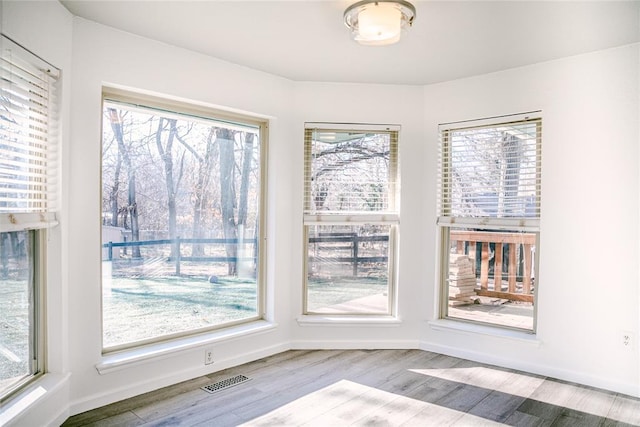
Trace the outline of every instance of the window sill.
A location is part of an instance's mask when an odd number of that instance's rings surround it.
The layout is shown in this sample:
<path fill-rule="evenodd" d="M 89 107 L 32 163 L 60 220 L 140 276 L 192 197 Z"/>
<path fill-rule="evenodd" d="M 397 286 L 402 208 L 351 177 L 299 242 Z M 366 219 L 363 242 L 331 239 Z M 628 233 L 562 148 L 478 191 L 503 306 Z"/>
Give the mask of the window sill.
<path fill-rule="evenodd" d="M 384 326 L 389 327 L 400 326 L 403 322 L 397 317 L 382 315 L 359 315 L 355 316 L 339 315 L 303 315 L 297 318 L 297 321 L 300 326 L 351 326 Z"/>
<path fill-rule="evenodd" d="M 531 332 L 512 330 L 486 325 L 482 325 L 446 319 L 439 319 L 427 322 L 433 331 L 458 332 L 475 335 L 482 335 L 522 342 L 537 347 L 541 346 L 541 342 L 535 334 Z"/>
<path fill-rule="evenodd" d="M 63 374 L 47 373 L 27 386 L 22 390 L 2 404 L 2 409 L 0 412 L 0 425 L 7 425 L 32 408 L 40 401 L 52 393 L 64 386 L 69 380 L 70 374 Z"/>
<path fill-rule="evenodd" d="M 101 375 L 120 370 L 144 363 L 151 359 L 156 360 L 161 360 L 169 357 L 179 352 L 196 348 L 207 345 L 240 338 L 251 335 L 267 332 L 275 329 L 277 324 L 262 320 L 222 330 L 214 331 L 210 333 L 178 339 L 104 355 L 100 363 L 96 364 L 96 368 Z"/>

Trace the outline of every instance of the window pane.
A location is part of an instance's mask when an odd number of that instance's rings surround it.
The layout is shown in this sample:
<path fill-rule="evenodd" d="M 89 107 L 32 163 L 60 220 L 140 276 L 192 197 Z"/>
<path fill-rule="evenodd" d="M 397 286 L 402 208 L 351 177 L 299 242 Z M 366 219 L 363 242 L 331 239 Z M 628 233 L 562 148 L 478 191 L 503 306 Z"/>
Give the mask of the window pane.
<path fill-rule="evenodd" d="M 308 226 L 307 299 L 307 313 L 336 313 L 385 314 L 389 313 L 389 241 L 392 226 L 365 224 L 353 226 Z"/>
<path fill-rule="evenodd" d="M 512 232 L 495 230 L 445 229 L 449 231 L 450 240 L 448 269 L 445 274 L 447 279 L 448 307 L 448 316 L 451 317 L 529 330 L 533 330 L 535 279 L 536 233 Z"/>
<path fill-rule="evenodd" d="M 447 131 L 444 149 L 450 157 L 450 167 L 443 166 L 444 177 L 449 187 L 445 188 L 445 193 L 449 193 L 450 201 L 445 197 L 443 214 L 458 217 L 492 217 L 496 218 L 515 217 L 539 217 L 538 191 L 539 187 L 539 153 L 538 148 L 539 122 L 532 122 L 511 123 L 490 127 L 463 129 Z"/>
<path fill-rule="evenodd" d="M 306 192 L 307 212 L 323 213 L 340 212 L 378 212 L 394 210 L 392 198 L 393 193 L 390 162 L 395 156 L 395 144 L 390 133 L 366 133 L 350 131 L 307 130 L 307 137 L 311 137 L 311 141 L 307 141 L 307 179 Z"/>
<path fill-rule="evenodd" d="M 102 178 L 103 302 L 103 346 L 109 348 L 214 327 L 259 317 L 258 296 L 258 250 L 260 182 L 260 130 L 254 126 L 216 121 L 109 102 L 105 102 L 104 113 Z"/>
<path fill-rule="evenodd" d="M 32 371 L 31 362 L 33 358 L 33 340 L 32 331 L 34 326 L 33 305 L 32 259 L 30 255 L 29 234 L 25 231 L 0 233 L 0 397 L 7 392 L 7 390 L 35 372 Z"/>

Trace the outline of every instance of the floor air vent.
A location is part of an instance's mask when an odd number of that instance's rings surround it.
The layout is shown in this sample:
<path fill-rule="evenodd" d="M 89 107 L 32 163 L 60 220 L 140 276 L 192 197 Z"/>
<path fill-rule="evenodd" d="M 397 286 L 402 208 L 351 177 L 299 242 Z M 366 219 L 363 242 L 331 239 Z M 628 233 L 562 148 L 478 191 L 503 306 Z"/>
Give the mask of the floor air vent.
<path fill-rule="evenodd" d="M 221 390 L 226 389 L 250 380 L 251 379 L 243 375 L 239 375 L 223 380 L 217 382 L 200 388 L 209 393 L 214 393 Z"/>

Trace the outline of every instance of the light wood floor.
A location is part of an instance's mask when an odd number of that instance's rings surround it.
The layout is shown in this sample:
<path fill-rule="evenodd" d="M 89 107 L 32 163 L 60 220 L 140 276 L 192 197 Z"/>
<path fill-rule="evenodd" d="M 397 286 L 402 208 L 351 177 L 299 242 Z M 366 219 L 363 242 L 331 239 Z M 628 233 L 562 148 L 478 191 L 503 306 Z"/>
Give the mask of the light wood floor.
<path fill-rule="evenodd" d="M 63 426 L 173 426 L 177 425 L 194 426 L 346 426 L 438 426 L 445 425 L 468 426 L 491 425 L 544 426 L 619 426 L 640 425 L 640 400 L 623 395 L 420 350 L 334 350 L 330 351 L 289 351 L 233 368 L 162 389 L 71 417 Z M 251 380 L 211 394 L 199 388 L 237 375 L 247 376 Z"/>

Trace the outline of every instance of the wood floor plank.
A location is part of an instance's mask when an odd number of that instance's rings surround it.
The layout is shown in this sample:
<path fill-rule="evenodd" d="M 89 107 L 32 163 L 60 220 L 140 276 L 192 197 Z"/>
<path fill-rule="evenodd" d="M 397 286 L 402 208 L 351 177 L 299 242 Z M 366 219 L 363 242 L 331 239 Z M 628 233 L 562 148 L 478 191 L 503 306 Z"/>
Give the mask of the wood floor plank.
<path fill-rule="evenodd" d="M 483 375 L 481 379 L 473 378 L 473 384 L 481 384 L 489 386 L 493 389 L 489 395 L 470 410 L 469 413 L 490 420 L 501 422 L 505 422 L 544 381 L 544 378 L 526 375 L 512 371 L 495 368 L 489 368 L 483 367 L 481 372 L 487 375 L 494 375 L 495 380 L 489 383 Z"/>
<path fill-rule="evenodd" d="M 100 420 L 92 424 L 95 427 L 131 427 L 140 426 L 144 424 L 144 420 L 136 416 L 133 412 L 128 411 L 111 417 Z"/>
<path fill-rule="evenodd" d="M 478 427 L 488 427 L 503 426 L 504 424 L 469 413 L 466 413 L 452 424 L 453 427 L 471 427 L 469 426 Z"/>
<path fill-rule="evenodd" d="M 503 423 L 510 426 L 527 427 L 548 427 L 552 425 L 552 422 L 548 420 L 545 420 L 536 416 L 517 411 L 516 411 Z"/>
<path fill-rule="evenodd" d="M 448 426 L 452 425 L 464 416 L 462 412 L 435 404 L 425 402 L 425 408 L 415 415 L 403 423 L 398 426 L 407 427 L 441 426 Z"/>
<path fill-rule="evenodd" d="M 580 385 L 576 385 L 576 391 L 567 402 L 565 406 L 573 410 L 590 414 L 598 417 L 605 418 L 609 413 L 612 407 L 616 397 L 616 393 L 595 389 Z"/>
<path fill-rule="evenodd" d="M 631 425 L 636 425 L 640 426 L 640 399 L 624 395 L 617 394 L 610 410 L 606 417 L 610 420 L 608 424 L 614 425 L 615 422 L 623 423 Z"/>
<path fill-rule="evenodd" d="M 595 415 L 567 408 L 564 408 L 559 415 L 554 421 L 552 425 L 555 427 L 573 427 L 577 426 L 584 427 L 599 427 L 605 420 L 606 418 Z"/>
<path fill-rule="evenodd" d="M 576 392 L 577 389 L 575 385 L 555 380 L 546 379 L 519 407 L 518 411 L 552 422 L 561 415 L 565 405 Z"/>
<path fill-rule="evenodd" d="M 353 424 L 356 426 L 383 426 L 400 425 L 415 417 L 419 413 L 425 409 L 428 403 L 418 400 L 402 396 L 398 396 L 390 400 L 384 405 L 373 411 Z"/>
<path fill-rule="evenodd" d="M 498 422 L 505 422 L 520 406 L 526 399 L 525 397 L 510 394 L 494 390 L 484 399 L 475 406 L 469 410 L 470 414 L 478 416 L 482 418 Z"/>
<path fill-rule="evenodd" d="M 196 406 L 201 401 L 208 398 L 208 394 L 199 388 L 187 390 L 180 394 L 171 396 L 164 398 L 159 398 L 142 402 L 130 410 L 141 418 L 147 420 L 151 420 L 159 418 L 168 414 L 171 414 L 181 410 L 186 407 Z M 197 385 L 202 386 L 209 384 L 209 381 L 202 383 L 198 381 Z"/>
<path fill-rule="evenodd" d="M 147 419 L 150 426 L 191 426 L 206 422 L 219 417 L 225 417 L 230 414 L 234 414 L 232 418 L 237 422 L 227 425 L 236 425 L 242 422 L 242 418 L 235 417 L 235 410 L 242 407 L 243 405 L 251 403 L 257 396 L 261 395 L 260 391 L 243 385 L 233 390 L 227 390 L 222 394 L 220 399 L 213 398 L 200 400 L 195 404 L 153 419 Z"/>

